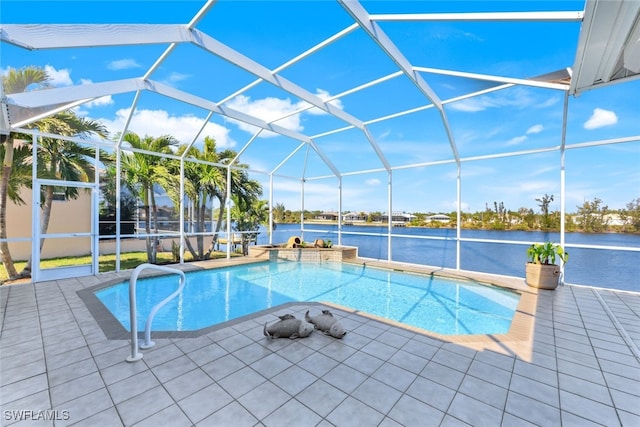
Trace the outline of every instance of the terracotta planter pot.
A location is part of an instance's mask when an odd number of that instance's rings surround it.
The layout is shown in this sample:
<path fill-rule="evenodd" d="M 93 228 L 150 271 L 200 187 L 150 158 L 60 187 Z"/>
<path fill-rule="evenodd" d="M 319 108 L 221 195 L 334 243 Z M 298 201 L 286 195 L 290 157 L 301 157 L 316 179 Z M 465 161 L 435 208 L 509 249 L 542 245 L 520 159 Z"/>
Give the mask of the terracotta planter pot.
<path fill-rule="evenodd" d="M 550 265 L 527 263 L 526 266 L 526 282 L 529 286 L 537 288 L 553 290 L 558 286 L 560 273 L 560 267 L 557 265 Z"/>

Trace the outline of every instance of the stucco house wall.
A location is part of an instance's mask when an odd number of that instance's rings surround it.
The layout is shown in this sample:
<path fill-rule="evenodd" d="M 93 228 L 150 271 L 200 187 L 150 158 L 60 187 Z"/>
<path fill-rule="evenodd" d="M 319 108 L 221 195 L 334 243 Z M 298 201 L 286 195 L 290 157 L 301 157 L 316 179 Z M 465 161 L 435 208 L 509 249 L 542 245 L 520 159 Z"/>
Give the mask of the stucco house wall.
<path fill-rule="evenodd" d="M 77 200 L 61 201 L 54 200 L 47 234 L 64 233 L 87 233 L 91 231 L 91 194 L 81 189 Z M 8 243 L 13 260 L 27 260 L 31 254 L 32 220 L 32 191 L 23 189 L 20 194 L 26 204 L 19 206 L 9 201 L 7 205 L 7 234 L 9 239 L 30 239 L 27 241 L 17 241 Z M 50 258 L 59 256 L 91 254 L 90 239 L 86 237 L 76 238 L 50 238 L 45 240 L 42 254 L 42 258 Z"/>

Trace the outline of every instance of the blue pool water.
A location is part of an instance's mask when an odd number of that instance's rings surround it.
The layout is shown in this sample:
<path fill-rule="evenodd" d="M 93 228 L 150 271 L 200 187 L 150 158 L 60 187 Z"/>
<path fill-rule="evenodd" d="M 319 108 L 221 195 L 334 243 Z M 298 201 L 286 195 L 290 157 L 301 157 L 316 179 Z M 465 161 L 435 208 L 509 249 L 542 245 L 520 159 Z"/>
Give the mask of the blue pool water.
<path fill-rule="evenodd" d="M 507 290 L 469 282 L 340 263 L 267 262 L 263 263 L 186 273 L 187 279 L 183 293 L 157 312 L 152 325 L 152 331 L 185 331 L 201 329 L 288 302 L 330 302 L 445 335 L 504 333 L 508 332 L 520 295 Z M 176 275 L 139 280 L 137 285 L 138 329 L 143 331 L 147 315 L 152 307 L 176 289 L 179 280 Z M 128 287 L 127 281 L 95 292 L 97 296 L 126 329 L 130 329 Z"/>

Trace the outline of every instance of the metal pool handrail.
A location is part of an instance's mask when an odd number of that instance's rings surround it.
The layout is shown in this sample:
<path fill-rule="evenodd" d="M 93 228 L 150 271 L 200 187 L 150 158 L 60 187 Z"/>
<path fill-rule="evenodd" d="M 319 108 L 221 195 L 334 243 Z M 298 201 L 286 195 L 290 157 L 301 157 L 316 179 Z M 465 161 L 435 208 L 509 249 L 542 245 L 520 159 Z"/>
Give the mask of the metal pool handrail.
<path fill-rule="evenodd" d="M 156 313 L 161 308 L 173 298 L 181 293 L 184 287 L 186 279 L 184 272 L 173 268 L 146 263 L 144 263 L 135 268 L 129 280 L 130 325 L 131 333 L 131 355 L 126 358 L 126 362 L 136 362 L 144 357 L 138 350 L 137 316 L 136 313 L 136 285 L 139 274 L 145 269 L 153 269 L 170 273 L 177 274 L 180 276 L 179 288 L 162 301 L 153 307 L 147 318 L 145 328 L 145 342 L 139 347 L 144 349 L 153 347 L 156 344 L 150 340 L 151 324 Z"/>

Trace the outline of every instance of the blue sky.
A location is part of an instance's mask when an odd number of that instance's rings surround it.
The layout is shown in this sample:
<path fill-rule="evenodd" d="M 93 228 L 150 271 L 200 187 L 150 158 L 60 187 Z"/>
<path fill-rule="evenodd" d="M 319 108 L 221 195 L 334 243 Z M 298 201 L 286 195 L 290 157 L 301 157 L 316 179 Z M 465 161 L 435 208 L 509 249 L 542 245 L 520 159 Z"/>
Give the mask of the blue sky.
<path fill-rule="evenodd" d="M 548 23 L 446 22 L 380 22 L 380 26 L 413 66 L 460 71 L 525 79 L 573 66 L 580 28 L 577 22 Z M 335 106 L 368 124 L 368 128 L 393 170 L 393 211 L 422 212 L 450 212 L 456 208 L 456 167 L 451 163 L 452 149 L 437 109 L 431 107 L 408 115 L 378 122 L 377 118 L 431 104 L 409 79 L 402 75 L 331 102 Z M 353 18 L 334 1 L 219 1 L 196 28 L 272 70 L 354 23 Z M 518 86 L 445 105 L 445 111 L 459 155 L 462 159 L 557 146 L 561 136 L 564 94 L 557 90 Z M 462 210 L 475 212 L 496 201 L 510 209 L 537 208 L 536 198 L 553 193 L 552 210 L 560 207 L 560 156 L 555 152 L 478 161 L 462 162 Z M 349 174 L 361 170 L 381 170 L 382 163 L 361 131 L 353 129 L 322 136 L 326 132 L 345 127 L 346 123 L 315 108 L 276 122 L 311 137 L 341 173 L 349 173 L 343 179 L 343 209 L 355 211 L 387 211 L 388 174 L 380 171 L 356 175 Z M 0 52 L 0 70 L 31 65 L 46 67 L 57 87 L 141 77 L 165 50 L 167 45 L 28 51 L 3 43 Z M 280 72 L 281 76 L 324 99 L 398 71 L 397 67 L 362 30 L 357 30 Z M 640 196 L 640 142 L 566 151 L 566 208 L 570 213 L 585 201 L 599 198 L 611 208 L 621 208 Z M 2 23 L 188 23 L 205 2 L 198 1 L 113 1 L 109 2 L 3 1 L 0 7 Z M 584 93 L 568 101 L 567 145 L 640 135 L 640 80 Z M 254 75 L 191 45 L 179 45 L 150 79 L 219 102 L 256 79 Z M 300 176 L 305 175 L 305 209 L 338 210 L 336 178 L 313 179 L 332 175 L 315 151 L 302 148 L 277 171 L 283 177 L 274 179 L 274 201 L 294 210 L 300 208 Z M 146 91 L 141 97 L 129 129 L 141 135 L 172 135 L 185 144 L 195 136 L 208 112 Z M 528 11 L 580 11 L 584 5 L 582 1 L 500 2 L 392 2 L 377 1 L 361 3 L 369 13 Z M 309 105 L 304 101 L 264 81 L 222 105 L 266 119 L 275 119 Z M 301 143 L 278 135 L 263 133 L 249 147 L 240 159 L 257 171 L 271 171 Z M 102 122 L 114 133 L 122 130 L 135 94 L 128 93 L 106 97 L 77 108 L 78 113 Z M 252 127 L 215 114 L 201 136 L 213 136 L 221 148 L 242 149 L 257 130 Z M 497 83 L 419 72 L 432 89 L 443 100 L 489 88 Z M 267 196 L 268 176 L 252 172 L 252 177 L 262 182 Z M 429 166 L 401 168 L 425 162 Z"/>

